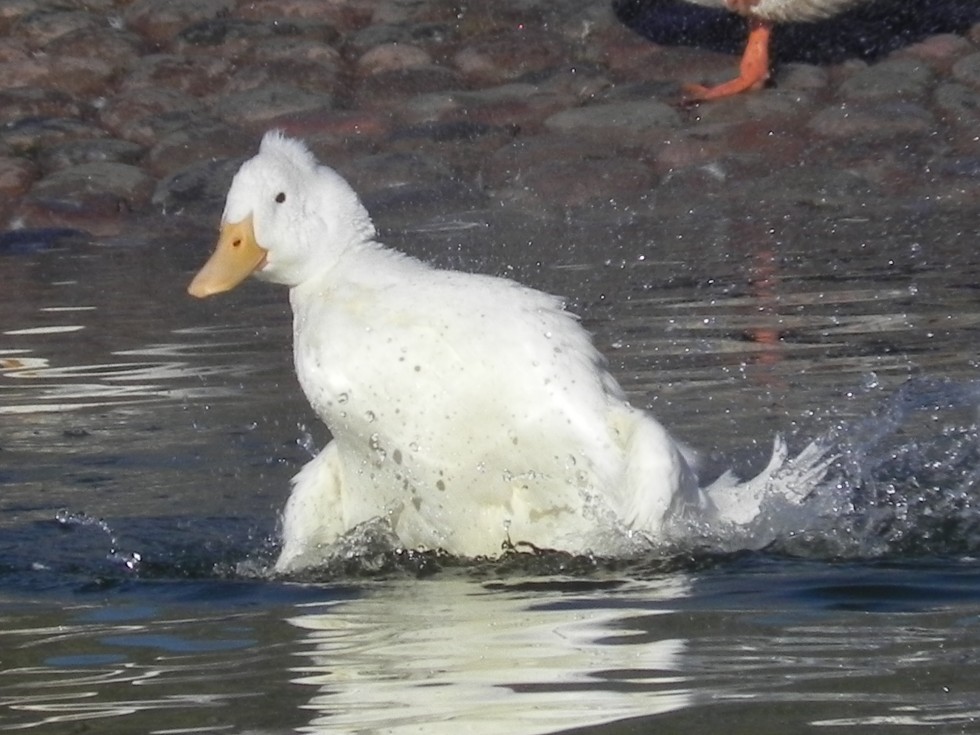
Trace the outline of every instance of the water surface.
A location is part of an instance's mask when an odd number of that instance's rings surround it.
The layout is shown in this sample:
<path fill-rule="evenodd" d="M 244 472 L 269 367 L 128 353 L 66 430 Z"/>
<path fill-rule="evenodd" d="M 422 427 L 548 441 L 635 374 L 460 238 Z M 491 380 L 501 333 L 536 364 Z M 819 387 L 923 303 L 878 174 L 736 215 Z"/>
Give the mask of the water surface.
<path fill-rule="evenodd" d="M 445 266 L 505 275 L 565 296 L 590 329 L 634 403 L 651 408 L 678 436 L 703 452 L 710 471 L 758 469 L 780 432 L 795 450 L 822 436 L 841 454 L 825 484 L 833 500 L 747 551 L 710 543 L 622 562 L 516 552 L 498 561 L 464 561 L 426 553 L 364 548 L 362 556 L 303 579 L 273 579 L 266 571 L 276 552 L 276 519 L 292 474 L 328 439 L 294 382 L 285 292 L 257 282 L 203 303 L 184 296 L 185 283 L 210 246 L 210 231 L 189 220 L 109 239 L 40 236 L 0 253 L 0 551 L 0 728 L 41 732 L 601 733 L 733 731 L 973 732 L 977 730 L 980 517 L 978 513 L 978 274 L 974 213 L 927 209 L 860 217 L 818 213 L 806 220 L 759 216 L 740 219 L 617 211 L 558 221 L 518 212 L 478 211 L 379 218 L 388 242 Z"/>

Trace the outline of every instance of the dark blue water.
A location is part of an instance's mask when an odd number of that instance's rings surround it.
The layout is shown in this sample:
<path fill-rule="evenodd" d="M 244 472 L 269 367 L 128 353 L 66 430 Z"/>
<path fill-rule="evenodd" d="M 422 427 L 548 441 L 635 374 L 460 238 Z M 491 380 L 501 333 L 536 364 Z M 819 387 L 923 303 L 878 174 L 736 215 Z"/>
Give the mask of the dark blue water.
<path fill-rule="evenodd" d="M 821 437 L 837 457 L 799 511 L 778 513 L 752 538 L 705 538 L 642 558 L 618 561 L 527 552 L 478 561 L 369 545 L 301 578 L 276 579 L 267 572 L 278 548 L 276 522 L 291 476 L 327 438 L 299 392 L 292 372 L 285 293 L 259 283 L 202 304 L 184 297 L 185 283 L 208 249 L 211 228 L 184 221 L 100 241 L 69 233 L 15 238 L 0 258 L 0 595 L 0 729 L 39 732 L 617 733 L 730 731 L 738 733 L 980 731 L 976 693 L 980 624 L 980 476 L 977 270 L 966 214 L 861 222 L 825 219 L 760 228 L 757 238 L 724 223 L 645 220 L 544 222 L 528 216 L 468 212 L 410 223 L 385 222 L 393 243 L 445 265 L 511 276 L 570 298 L 636 404 L 649 407 L 718 471 L 731 465 L 745 475 L 765 462 L 777 432 L 796 450 Z M 487 247 L 488 232 L 513 246 Z"/>

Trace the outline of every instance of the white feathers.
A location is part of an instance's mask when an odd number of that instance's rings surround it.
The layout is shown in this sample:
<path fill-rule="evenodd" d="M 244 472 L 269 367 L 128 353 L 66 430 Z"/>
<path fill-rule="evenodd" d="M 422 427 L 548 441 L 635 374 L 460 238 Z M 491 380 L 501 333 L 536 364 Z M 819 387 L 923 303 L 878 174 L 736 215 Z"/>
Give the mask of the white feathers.
<path fill-rule="evenodd" d="M 496 555 L 506 542 L 529 542 L 539 547 L 620 555 L 663 539 L 671 518 L 714 512 L 681 448 L 653 417 L 628 405 L 587 334 L 556 298 L 499 278 L 439 270 L 376 244 L 369 216 L 349 186 L 333 170 L 317 164 L 305 145 L 273 131 L 264 137 L 258 155 L 243 165 L 229 192 L 225 218 L 252 218 L 257 245 L 268 253 L 259 277 L 289 286 L 294 318 L 294 357 L 299 384 L 334 438 L 296 477 L 283 517 L 283 549 L 276 569 L 289 570 L 315 564 L 341 536 L 366 523 L 386 525 L 404 546 L 440 547 L 459 555 Z M 758 507 L 762 490 L 750 484 L 732 494 L 726 513 Z M 772 463 L 781 464 L 786 456 L 778 448 Z M 713 488 L 714 505 L 723 504 Z"/>
<path fill-rule="evenodd" d="M 781 23 L 788 22 L 806 22 L 826 19 L 861 4 L 869 2 L 869 0 L 759 0 L 756 4 L 750 5 L 747 13 L 766 21 Z M 686 0 L 695 4 L 711 7 L 733 9 L 730 0 Z"/>
<path fill-rule="evenodd" d="M 286 161 L 298 170 L 312 172 L 317 168 L 318 164 L 315 158 L 306 145 L 300 140 L 285 137 L 280 130 L 270 130 L 264 135 L 259 148 L 260 155 L 265 156 L 267 161 L 272 158 L 280 158 Z"/>

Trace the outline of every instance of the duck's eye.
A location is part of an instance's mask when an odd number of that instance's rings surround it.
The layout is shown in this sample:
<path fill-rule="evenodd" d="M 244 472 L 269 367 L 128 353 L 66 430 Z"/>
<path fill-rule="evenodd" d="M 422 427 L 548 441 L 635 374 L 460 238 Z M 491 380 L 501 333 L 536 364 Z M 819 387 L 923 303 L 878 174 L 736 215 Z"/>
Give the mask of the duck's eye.
<path fill-rule="evenodd" d="M 283 192 L 281 192 L 276 195 L 275 200 L 278 203 L 282 203 L 284 202 L 286 198 L 286 194 Z"/>

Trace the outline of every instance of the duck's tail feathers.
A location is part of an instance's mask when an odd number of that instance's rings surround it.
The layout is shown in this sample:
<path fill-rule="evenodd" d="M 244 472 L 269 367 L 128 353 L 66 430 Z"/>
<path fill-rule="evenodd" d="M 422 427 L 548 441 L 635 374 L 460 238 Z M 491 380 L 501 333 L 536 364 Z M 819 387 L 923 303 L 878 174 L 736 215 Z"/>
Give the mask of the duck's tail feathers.
<path fill-rule="evenodd" d="M 748 526 L 768 511 L 789 506 L 800 506 L 814 493 L 838 457 L 831 443 L 820 439 L 814 440 L 795 456 L 790 457 L 788 446 L 782 436 L 776 435 L 770 460 L 762 471 L 750 479 L 742 481 L 731 471 L 727 471 L 703 490 L 713 508 L 714 526 Z"/>

